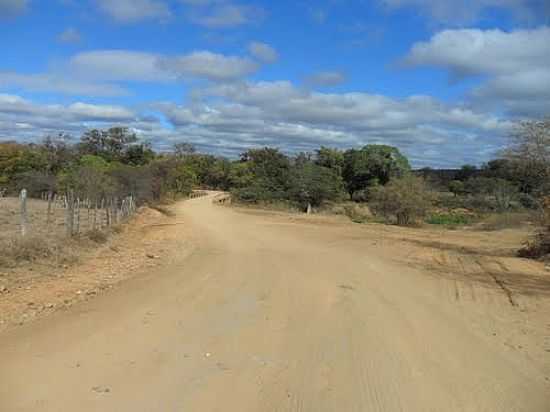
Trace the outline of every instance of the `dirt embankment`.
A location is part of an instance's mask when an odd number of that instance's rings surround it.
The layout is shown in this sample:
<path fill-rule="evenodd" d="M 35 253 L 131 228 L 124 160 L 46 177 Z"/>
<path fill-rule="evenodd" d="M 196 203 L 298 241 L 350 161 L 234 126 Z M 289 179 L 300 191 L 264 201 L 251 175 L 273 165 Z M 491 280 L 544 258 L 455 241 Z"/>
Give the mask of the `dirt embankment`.
<path fill-rule="evenodd" d="M 174 216 L 169 216 L 154 209 L 143 207 L 129 222 L 121 225 L 100 245 L 85 238 L 66 243 L 66 254 L 71 256 L 70 260 L 60 262 L 58 258 L 39 259 L 35 262 L 20 264 L 12 268 L 0 267 L 0 332 L 15 326 L 20 325 L 60 310 L 65 310 L 76 303 L 87 300 L 115 287 L 122 281 L 138 273 L 169 264 L 176 254 L 184 253 L 187 247 L 185 236 L 181 232 L 183 221 Z"/>

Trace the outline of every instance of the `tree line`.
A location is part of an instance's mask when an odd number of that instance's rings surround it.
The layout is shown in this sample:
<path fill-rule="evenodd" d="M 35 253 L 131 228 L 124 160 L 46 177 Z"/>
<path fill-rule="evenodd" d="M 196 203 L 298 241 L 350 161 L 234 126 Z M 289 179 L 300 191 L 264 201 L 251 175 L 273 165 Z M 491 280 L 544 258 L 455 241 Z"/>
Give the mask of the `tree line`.
<path fill-rule="evenodd" d="M 479 168 L 467 165 L 458 170 L 442 171 L 427 169 L 412 171 L 409 161 L 397 148 L 385 145 L 372 145 L 344 150 L 326 147 L 321 147 L 313 153 L 304 153 L 288 156 L 276 148 L 260 148 L 247 150 L 236 160 L 197 152 L 190 143 L 177 143 L 169 153 L 156 153 L 148 143 L 140 142 L 136 135 L 124 127 L 86 131 L 76 143 L 66 135 L 51 136 L 36 144 L 24 144 L 13 142 L 0 143 L 0 188 L 13 192 L 25 187 L 33 197 L 46 192 L 64 193 L 70 190 L 78 197 L 94 200 L 105 198 L 133 196 L 138 202 L 158 201 L 164 198 L 188 194 L 195 188 L 230 190 L 237 201 L 253 203 L 283 201 L 291 202 L 307 211 L 329 201 L 348 200 L 387 204 L 378 208 L 404 222 L 408 220 L 397 211 L 387 211 L 403 198 L 411 199 L 411 206 L 422 206 L 429 197 L 429 188 L 452 192 L 455 197 L 491 201 L 490 207 L 507 209 L 514 201 L 531 208 L 550 191 L 550 121 L 533 121 L 520 124 L 509 146 L 500 156 Z"/>

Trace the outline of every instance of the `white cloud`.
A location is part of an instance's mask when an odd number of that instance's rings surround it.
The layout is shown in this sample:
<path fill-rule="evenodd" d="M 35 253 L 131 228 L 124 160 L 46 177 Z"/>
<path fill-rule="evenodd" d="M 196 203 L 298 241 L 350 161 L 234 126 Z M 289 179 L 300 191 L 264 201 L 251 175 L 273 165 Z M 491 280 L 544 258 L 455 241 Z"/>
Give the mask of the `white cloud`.
<path fill-rule="evenodd" d="M 25 12 L 28 6 L 28 0 L 0 0 L 0 19 L 4 18 L 8 18 L 16 16 Z"/>
<path fill-rule="evenodd" d="M 190 19 L 193 23 L 212 29 L 217 29 L 230 28 L 242 25 L 261 22 L 265 17 L 266 13 L 264 9 L 260 7 L 227 3 L 221 3 L 205 9 L 196 9 L 191 12 Z"/>
<path fill-rule="evenodd" d="M 158 82 L 175 80 L 175 76 L 171 75 L 159 67 L 159 60 L 162 56 L 150 53 L 140 52 L 125 50 L 95 50 L 97 51 L 83 52 L 72 57 L 69 62 L 70 70 L 83 77 L 101 79 L 112 81 L 137 81 Z"/>
<path fill-rule="evenodd" d="M 165 148 L 184 136 L 202 149 L 223 154 L 234 155 L 248 148 L 268 145 L 280 147 L 287 152 L 313 151 L 321 144 L 339 147 L 359 146 L 370 143 L 383 143 L 397 146 L 410 156 L 415 165 L 445 166 L 479 162 L 486 159 L 500 148 L 503 136 L 511 130 L 512 124 L 508 121 L 461 106 L 445 104 L 429 97 L 419 96 L 397 99 L 363 93 L 315 93 L 302 90 L 285 81 L 214 85 L 198 94 L 188 104 L 179 106 L 173 103 L 155 103 L 146 112 L 161 112 L 173 127 L 167 127 L 152 115 L 145 116 L 123 106 L 94 105 L 80 101 L 69 105 L 47 105 L 34 103 L 15 95 L 0 95 L 0 138 L 16 138 L 22 140 L 38 139 L 48 133 L 68 132 L 77 136 L 88 127 L 108 127 L 115 124 L 127 126 L 139 132 L 142 137 L 151 139 L 157 148 Z"/>
<path fill-rule="evenodd" d="M 517 30 L 510 32 L 495 30 L 466 29 L 462 30 L 447 30 L 437 33 L 427 42 L 415 43 L 405 61 L 412 65 L 433 65 L 440 66 L 450 69 L 455 75 L 488 74 L 510 74 L 535 67 L 549 67 L 550 61 L 550 27 L 542 27 L 534 30 Z"/>
<path fill-rule="evenodd" d="M 129 94 L 126 90 L 117 85 L 104 83 L 92 82 L 83 80 L 71 79 L 66 76 L 55 74 L 22 74 L 10 72 L 0 72 L 0 87 L 5 88 L 22 88 L 28 91 L 37 92 L 50 92 L 73 95 L 102 96 L 119 96 Z"/>
<path fill-rule="evenodd" d="M 550 105 L 550 27 L 542 27 L 533 30 L 517 30 L 510 32 L 498 30 L 481 30 L 477 29 L 459 30 L 447 30 L 436 34 L 429 41 L 415 44 L 404 61 L 409 66 L 432 66 L 441 67 L 448 70 L 453 78 L 458 79 L 474 76 L 489 78 L 472 91 L 472 95 L 486 104 L 493 102 L 517 114 L 529 113 L 540 114 Z"/>
<path fill-rule="evenodd" d="M 549 15 L 550 5 L 546 0 L 469 0 L 465 1 L 449 0 L 379 0 L 384 5 L 391 9 L 401 8 L 405 7 L 419 11 L 420 13 L 428 16 L 436 22 L 445 24 L 458 25 L 470 24 L 480 19 L 487 10 L 498 8 L 509 11 L 518 18 L 523 19 L 534 19 Z"/>
<path fill-rule="evenodd" d="M 73 28 L 70 27 L 65 30 L 59 34 L 57 38 L 58 40 L 59 41 L 63 43 L 74 44 L 80 43 L 82 39 L 82 37 L 80 33 L 77 29 Z"/>
<path fill-rule="evenodd" d="M 249 58 L 236 56 L 228 56 L 207 51 L 197 51 L 186 55 L 170 56 L 126 50 L 97 50 L 75 54 L 67 63 L 56 66 L 54 71 L 44 73 L 26 74 L 11 72 L 0 72 L 0 88 L 9 89 L 19 88 L 33 92 L 49 92 L 73 95 L 94 96 L 118 96 L 130 94 L 125 86 L 120 86 L 120 82 L 174 83 L 183 80 L 205 80 L 218 83 L 223 82 L 231 82 L 242 79 L 260 69 L 260 64 Z"/>
<path fill-rule="evenodd" d="M 307 85 L 315 87 L 334 86 L 342 84 L 346 81 L 346 77 L 343 73 L 335 71 L 326 71 L 322 72 L 318 72 L 306 77 L 305 81 Z"/>
<path fill-rule="evenodd" d="M 228 81 L 241 78 L 253 73 L 259 69 L 259 65 L 248 58 L 243 58 L 235 56 L 227 56 L 206 51 L 198 51 L 187 55 L 176 57 L 166 57 L 161 59 L 159 65 L 162 69 L 184 78 L 199 78 L 214 81 Z"/>
<path fill-rule="evenodd" d="M 157 106 L 175 126 L 182 133 L 200 136 L 214 144 L 231 148 L 270 145 L 275 145 L 289 151 L 313 150 L 321 144 L 343 147 L 358 146 L 369 143 L 384 143 L 398 146 L 414 159 L 417 165 L 429 163 L 444 165 L 453 160 L 456 165 L 468 162 L 480 162 L 483 153 L 495 152 L 502 142 L 501 138 L 508 133 L 512 126 L 511 122 L 461 106 L 447 105 L 427 96 L 414 96 L 404 99 L 394 99 L 383 96 L 363 93 L 349 93 L 337 94 L 308 92 L 295 87 L 288 81 L 223 85 L 211 87 L 197 94 L 193 104 L 185 106 L 170 104 Z M 213 102 L 209 96 L 218 97 Z"/>
<path fill-rule="evenodd" d="M 277 61 L 279 57 L 277 52 L 274 48 L 269 45 L 265 43 L 259 42 L 251 42 L 248 47 L 250 54 L 255 58 L 264 63 L 273 63 Z"/>
<path fill-rule="evenodd" d="M 101 11 L 116 21 L 123 23 L 132 23 L 144 20 L 150 19 L 165 20 L 169 18 L 172 14 L 166 3 L 160 0 L 96 0 L 98 6 Z"/>
<path fill-rule="evenodd" d="M 16 95 L 0 94 L 0 140 L 7 140 L 16 139 L 20 141 L 36 141 L 48 134 L 56 134 L 60 132 L 67 132 L 77 136 L 89 127 L 108 127 L 112 125 L 128 125 L 133 127 L 146 126 L 147 122 L 131 110 L 122 106 L 100 105 L 95 105 L 79 102 L 68 105 L 50 104 L 37 104 Z"/>

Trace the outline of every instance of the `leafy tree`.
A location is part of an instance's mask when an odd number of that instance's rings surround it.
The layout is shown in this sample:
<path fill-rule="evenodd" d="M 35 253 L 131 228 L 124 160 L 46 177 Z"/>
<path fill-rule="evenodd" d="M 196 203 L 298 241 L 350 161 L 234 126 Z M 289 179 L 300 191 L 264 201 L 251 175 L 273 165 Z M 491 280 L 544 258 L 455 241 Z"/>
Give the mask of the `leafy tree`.
<path fill-rule="evenodd" d="M 122 155 L 121 162 L 129 165 L 136 166 L 140 166 L 145 165 L 151 162 L 154 158 L 155 154 L 151 147 L 151 144 L 147 142 L 148 143 L 136 144 L 128 146 L 124 154 Z"/>
<path fill-rule="evenodd" d="M 284 199 L 288 187 L 290 172 L 290 162 L 288 158 L 277 149 L 269 148 L 251 149 L 241 155 L 241 162 L 246 163 L 253 177 L 253 185 L 259 196 L 258 200 Z"/>
<path fill-rule="evenodd" d="M 252 185 L 254 178 L 254 176 L 250 166 L 250 163 L 246 162 L 233 162 L 231 166 L 229 177 L 229 183 L 231 188 L 236 189 L 241 189 Z"/>
<path fill-rule="evenodd" d="M 384 145 L 368 145 L 359 150 L 353 149 L 349 150 L 344 153 L 344 159 L 343 176 L 347 190 L 351 197 L 356 191 L 368 189 L 368 187 L 387 184 L 392 178 L 401 177 L 410 171 L 410 166 L 407 158 L 402 155 L 397 148 Z"/>
<path fill-rule="evenodd" d="M 59 188 L 64 191 L 72 190 L 77 197 L 90 199 L 94 201 L 98 201 L 102 198 L 115 195 L 117 188 L 116 182 L 108 173 L 110 165 L 106 160 L 101 157 L 92 155 L 86 155 L 81 158 L 79 162 L 59 175 Z"/>
<path fill-rule="evenodd" d="M 343 183 L 339 174 L 334 170 L 311 163 L 306 163 L 293 169 L 291 175 L 289 194 L 290 199 L 296 201 L 309 212 L 312 206 L 319 206 L 325 201 L 338 199 L 341 195 L 343 191 Z"/>
<path fill-rule="evenodd" d="M 172 169 L 169 176 L 169 180 L 170 188 L 174 195 L 179 194 L 184 195 L 188 195 L 192 192 L 193 188 L 197 181 L 197 177 L 194 171 L 187 165 L 180 163 L 176 167 Z"/>
<path fill-rule="evenodd" d="M 459 180 L 454 180 L 449 183 L 449 191 L 454 194 L 455 198 L 456 197 L 465 193 L 465 187 L 464 182 L 463 182 Z"/>
<path fill-rule="evenodd" d="M 478 168 L 474 165 L 463 165 L 457 173 L 456 176 L 456 180 L 463 181 L 467 180 L 470 178 L 475 176 L 478 172 Z"/>
<path fill-rule="evenodd" d="M 340 150 L 322 146 L 317 150 L 316 155 L 315 163 L 320 166 L 331 169 L 335 170 L 339 174 L 341 174 L 344 166 L 344 153 Z"/>

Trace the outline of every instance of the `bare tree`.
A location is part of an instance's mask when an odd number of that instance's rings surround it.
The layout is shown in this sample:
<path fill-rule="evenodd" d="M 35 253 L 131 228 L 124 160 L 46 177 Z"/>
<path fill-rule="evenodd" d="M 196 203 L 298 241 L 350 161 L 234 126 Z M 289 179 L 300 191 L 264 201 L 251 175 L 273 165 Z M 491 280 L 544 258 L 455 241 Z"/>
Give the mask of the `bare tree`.
<path fill-rule="evenodd" d="M 522 190 L 526 192 L 542 195 L 550 193 L 550 118 L 543 120 L 533 120 L 521 122 L 511 136 L 512 140 L 510 145 L 504 152 L 506 158 L 510 159 L 514 169 L 514 174 L 520 178 L 521 182 Z"/>
<path fill-rule="evenodd" d="M 195 154 L 196 150 L 195 146 L 192 143 L 186 142 L 175 143 L 173 149 L 176 156 L 181 158 L 191 154 Z"/>

